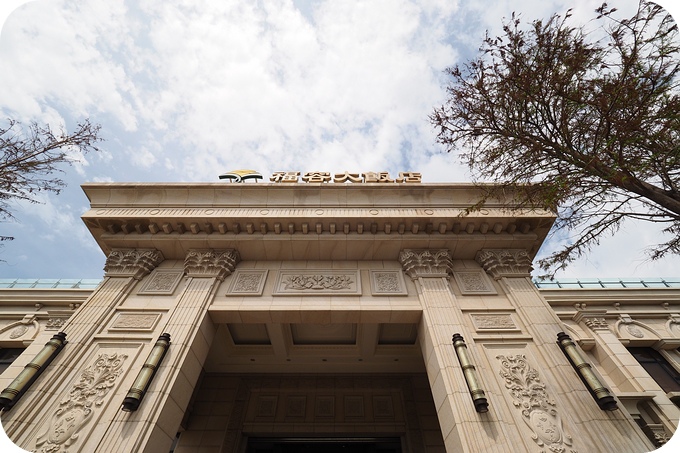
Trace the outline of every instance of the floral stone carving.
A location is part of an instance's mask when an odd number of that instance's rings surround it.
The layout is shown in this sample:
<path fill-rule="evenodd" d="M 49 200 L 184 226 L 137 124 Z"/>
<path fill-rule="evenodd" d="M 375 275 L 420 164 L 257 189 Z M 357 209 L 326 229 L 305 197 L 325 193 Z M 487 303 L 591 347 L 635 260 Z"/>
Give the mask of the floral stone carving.
<path fill-rule="evenodd" d="M 354 282 L 350 276 L 346 275 L 297 275 L 285 277 L 284 283 L 285 289 L 304 290 L 336 290 L 349 289 Z"/>
<path fill-rule="evenodd" d="M 234 272 L 236 266 L 240 260 L 240 256 L 237 251 L 232 249 L 216 250 L 211 249 L 203 250 L 193 249 L 188 252 L 185 258 L 184 267 L 186 274 L 191 277 L 203 277 L 216 278 L 221 281 Z"/>
<path fill-rule="evenodd" d="M 537 371 L 528 364 L 526 358 L 522 353 L 518 355 L 510 356 L 499 355 L 495 357 L 501 362 L 500 376 L 505 380 L 505 385 L 513 399 L 513 404 L 521 411 L 523 420 L 533 432 L 532 439 L 541 447 L 546 447 L 551 453 L 577 453 L 571 448 L 572 444 L 572 438 L 564 433 L 561 420 L 556 408 L 556 403 L 547 393 L 545 385 L 541 381 Z"/>
<path fill-rule="evenodd" d="M 105 398 L 115 383 L 122 370 L 122 364 L 128 355 L 115 353 L 110 355 L 102 353 L 98 355 L 97 359 L 81 373 L 79 380 L 71 388 L 68 395 L 60 402 L 59 406 L 52 416 L 48 429 L 37 438 L 36 445 L 40 453 L 66 453 L 73 444 L 78 441 L 81 429 L 93 418 L 94 410 L 103 404 Z"/>
<path fill-rule="evenodd" d="M 107 258 L 104 270 L 107 277 L 132 277 L 139 280 L 149 273 L 164 260 L 161 251 L 153 249 L 114 249 Z"/>

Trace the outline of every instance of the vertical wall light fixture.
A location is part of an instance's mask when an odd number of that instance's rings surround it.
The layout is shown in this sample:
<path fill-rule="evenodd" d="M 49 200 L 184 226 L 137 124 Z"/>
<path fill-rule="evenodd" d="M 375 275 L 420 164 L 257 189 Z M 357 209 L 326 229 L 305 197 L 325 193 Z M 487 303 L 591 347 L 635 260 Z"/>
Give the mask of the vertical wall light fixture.
<path fill-rule="evenodd" d="M 557 342 L 582 380 L 597 403 L 602 410 L 613 411 L 618 409 L 616 400 L 595 374 L 591 366 L 582 356 L 570 336 L 564 332 L 557 333 Z"/>
<path fill-rule="evenodd" d="M 123 403 L 122 410 L 126 412 L 132 412 L 137 410 L 152 380 L 170 345 L 170 333 L 163 333 L 158 339 L 129 391 L 124 399 Z"/>
<path fill-rule="evenodd" d="M 484 391 L 481 387 L 477 378 L 475 366 L 472 363 L 468 355 L 467 347 L 463 338 L 459 333 L 455 333 L 452 338 L 453 345 L 462 368 L 466 382 L 472 398 L 476 411 L 482 413 L 488 412 L 488 404 Z"/>
<path fill-rule="evenodd" d="M 26 365 L 19 375 L 0 394 L 0 409 L 7 410 L 11 409 L 32 384 L 52 361 L 61 350 L 66 343 L 66 334 L 63 332 L 59 332 L 52 337 L 30 363 Z"/>

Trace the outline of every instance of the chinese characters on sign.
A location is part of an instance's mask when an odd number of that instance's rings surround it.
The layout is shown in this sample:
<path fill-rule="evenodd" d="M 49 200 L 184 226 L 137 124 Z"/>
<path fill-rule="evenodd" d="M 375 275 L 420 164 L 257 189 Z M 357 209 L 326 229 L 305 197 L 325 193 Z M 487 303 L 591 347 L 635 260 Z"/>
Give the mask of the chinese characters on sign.
<path fill-rule="evenodd" d="M 298 183 L 300 178 L 303 182 L 310 183 L 344 183 L 348 182 L 353 183 L 421 183 L 421 173 L 417 172 L 400 172 L 399 177 L 395 179 L 391 179 L 388 172 L 379 172 L 351 173 L 347 172 L 332 174 L 329 172 L 310 172 L 304 173 L 301 177 L 299 171 L 279 171 L 272 174 L 270 181 L 276 183 Z"/>

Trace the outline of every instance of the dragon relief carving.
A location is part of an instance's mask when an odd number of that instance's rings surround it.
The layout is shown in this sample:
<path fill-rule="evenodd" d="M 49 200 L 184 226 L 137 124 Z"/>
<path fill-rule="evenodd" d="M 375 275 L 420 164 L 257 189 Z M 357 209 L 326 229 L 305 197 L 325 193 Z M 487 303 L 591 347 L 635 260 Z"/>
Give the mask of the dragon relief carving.
<path fill-rule="evenodd" d="M 513 399 L 514 406 L 521 410 L 523 420 L 533 432 L 532 439 L 541 447 L 545 447 L 550 453 L 577 453 L 572 448 L 572 438 L 564 433 L 561 420 L 556 408 L 556 403 L 547 393 L 545 384 L 541 382 L 537 371 L 528 364 L 525 355 L 508 356 L 500 355 L 496 357 L 501 363 L 500 375 L 505 381 L 505 385 Z"/>
<path fill-rule="evenodd" d="M 67 453 L 72 445 L 79 440 L 80 432 L 93 417 L 95 408 L 101 406 L 122 371 L 122 364 L 128 355 L 115 353 L 110 355 L 106 354 L 99 354 L 96 360 L 82 372 L 79 379 L 71 388 L 68 394 L 60 403 L 53 415 L 46 431 L 37 437 L 36 446 L 40 453 Z"/>

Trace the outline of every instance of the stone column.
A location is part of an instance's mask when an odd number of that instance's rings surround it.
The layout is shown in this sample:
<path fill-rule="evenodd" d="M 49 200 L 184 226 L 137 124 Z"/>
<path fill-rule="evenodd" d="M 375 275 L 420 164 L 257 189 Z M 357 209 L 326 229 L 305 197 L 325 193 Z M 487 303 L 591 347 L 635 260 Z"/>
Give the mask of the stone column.
<path fill-rule="evenodd" d="M 519 328 L 526 337 L 513 342 L 506 339 L 499 342 L 487 341 L 484 345 L 488 351 L 489 361 L 498 365 L 502 395 L 506 406 L 515 418 L 524 422 L 526 426 L 518 433 L 525 439 L 529 434 L 537 445 L 553 451 L 604 451 L 637 452 L 650 450 L 650 443 L 625 410 L 607 411 L 601 410 L 555 341 L 557 333 L 565 330 L 562 323 L 531 281 L 531 260 L 526 251 L 509 249 L 495 250 L 484 249 L 477 253 L 476 261 L 496 282 L 504 294 L 507 304 L 514 312 L 520 322 Z M 528 400 L 520 394 L 520 390 L 531 396 Z M 494 400 L 490 399 L 490 405 L 494 405 Z"/>
<path fill-rule="evenodd" d="M 423 310 L 423 314 L 419 328 L 419 340 L 436 409 L 446 448 L 448 452 L 477 451 L 491 451 L 499 445 L 505 444 L 505 439 L 488 436 L 489 430 L 496 430 L 487 414 L 480 414 L 476 412 L 459 362 L 452 344 L 452 334 L 461 333 L 464 337 L 468 332 L 448 281 L 452 268 L 452 259 L 448 250 L 402 250 L 399 258 L 404 270 L 415 282 Z M 469 352 L 475 362 L 478 357 L 473 347 Z"/>
<path fill-rule="evenodd" d="M 164 260 L 160 251 L 149 249 L 115 249 L 106 260 L 104 280 L 86 301 L 60 329 L 67 334 L 67 344 L 53 362 L 33 384 L 31 388 L 10 411 L 2 414 L 3 425 L 9 437 L 18 445 L 24 448 L 53 453 L 69 450 L 74 452 L 94 427 L 94 420 L 101 416 L 101 406 L 111 398 L 111 390 L 118 385 L 122 369 L 128 356 L 116 346 L 97 344 L 96 337 L 102 333 L 114 314 L 115 307 L 124 301 L 134 285 Z M 22 361 L 29 362 L 54 332 L 43 332 L 22 355 Z"/>
<path fill-rule="evenodd" d="M 150 388 L 136 412 L 127 413 L 120 411 L 97 447 L 102 451 L 167 453 L 176 434 L 198 380 L 216 329 L 208 315 L 207 308 L 213 299 L 217 288 L 224 279 L 233 272 L 240 258 L 236 250 L 189 250 L 184 261 L 184 271 L 188 279 L 187 284 L 173 307 L 165 324 L 160 330 L 171 334 L 171 344 Z M 152 344 L 140 355 L 136 368 L 140 368 Z"/>

